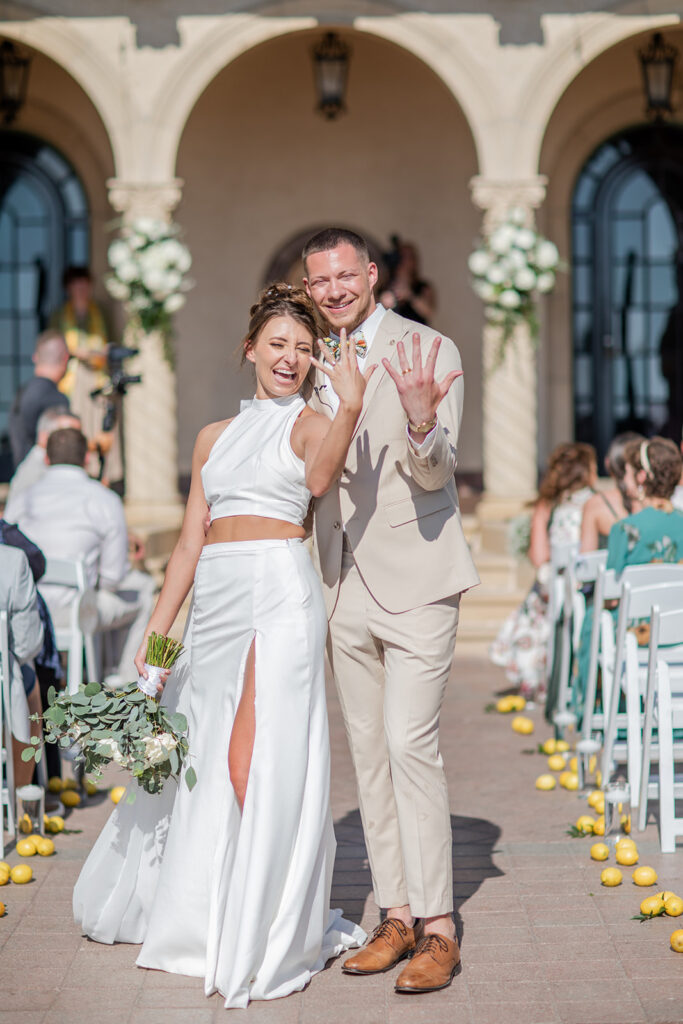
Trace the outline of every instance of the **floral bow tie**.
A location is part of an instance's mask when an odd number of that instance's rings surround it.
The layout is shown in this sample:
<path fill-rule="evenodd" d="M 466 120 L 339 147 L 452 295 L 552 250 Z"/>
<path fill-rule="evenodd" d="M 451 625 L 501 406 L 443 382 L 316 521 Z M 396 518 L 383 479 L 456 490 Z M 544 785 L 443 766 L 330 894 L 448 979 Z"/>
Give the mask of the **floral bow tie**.
<path fill-rule="evenodd" d="M 367 352 L 367 343 L 364 335 L 362 331 L 355 331 L 351 336 L 355 341 L 357 355 L 364 359 Z M 338 361 L 340 354 L 340 339 L 336 336 L 326 337 L 322 339 L 324 343 L 334 358 L 335 362 Z"/>

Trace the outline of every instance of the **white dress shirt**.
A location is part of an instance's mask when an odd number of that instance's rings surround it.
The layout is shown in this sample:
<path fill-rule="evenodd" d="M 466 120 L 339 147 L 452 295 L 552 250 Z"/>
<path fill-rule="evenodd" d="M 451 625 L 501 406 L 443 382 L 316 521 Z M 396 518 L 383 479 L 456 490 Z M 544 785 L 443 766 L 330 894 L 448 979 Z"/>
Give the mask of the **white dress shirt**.
<path fill-rule="evenodd" d="M 17 467 L 10 481 L 9 490 L 4 514 L 4 518 L 9 522 L 16 522 L 15 513 L 15 502 L 18 495 L 43 477 L 47 469 L 46 450 L 36 443 Z"/>
<path fill-rule="evenodd" d="M 13 503 L 12 510 L 18 524 L 24 533 L 39 546 L 47 558 L 60 558 L 84 561 L 88 586 L 114 591 L 129 570 L 127 530 L 122 500 L 113 491 L 89 477 L 85 469 L 70 465 L 48 466 L 43 478 L 18 495 Z M 73 590 L 50 587 L 50 606 L 65 605 L 73 598 Z"/>

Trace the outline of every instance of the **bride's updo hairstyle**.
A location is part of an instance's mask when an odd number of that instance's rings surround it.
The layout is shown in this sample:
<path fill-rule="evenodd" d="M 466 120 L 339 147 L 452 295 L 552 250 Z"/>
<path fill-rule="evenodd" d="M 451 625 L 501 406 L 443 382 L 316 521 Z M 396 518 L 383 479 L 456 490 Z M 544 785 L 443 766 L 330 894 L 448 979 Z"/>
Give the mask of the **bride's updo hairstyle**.
<path fill-rule="evenodd" d="M 625 451 L 625 459 L 633 468 L 636 473 L 643 469 L 647 475 L 642 485 L 644 494 L 648 497 L 670 499 L 681 477 L 682 463 L 681 452 L 673 441 L 660 437 L 654 437 L 649 440 L 635 441 L 630 442 Z"/>
<path fill-rule="evenodd" d="M 250 318 L 247 333 L 242 344 L 242 363 L 246 362 L 246 354 L 257 340 L 261 331 L 268 321 L 277 316 L 288 316 L 300 324 L 311 334 L 313 342 L 324 333 L 318 319 L 315 307 L 305 290 L 284 282 L 274 282 L 262 290 L 257 300 L 250 308 Z"/>

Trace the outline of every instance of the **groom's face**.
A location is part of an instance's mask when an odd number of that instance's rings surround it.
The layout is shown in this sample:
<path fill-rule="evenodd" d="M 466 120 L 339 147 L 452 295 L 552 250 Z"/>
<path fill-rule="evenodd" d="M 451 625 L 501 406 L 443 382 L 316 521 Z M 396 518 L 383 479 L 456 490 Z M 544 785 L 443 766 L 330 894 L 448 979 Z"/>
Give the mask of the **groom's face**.
<path fill-rule="evenodd" d="M 307 277 L 303 279 L 307 292 L 332 330 L 338 335 L 342 327 L 349 332 L 355 329 L 371 314 L 375 307 L 373 291 L 378 276 L 377 265 L 366 261 L 350 243 L 342 243 L 332 250 L 310 254 L 305 262 Z"/>

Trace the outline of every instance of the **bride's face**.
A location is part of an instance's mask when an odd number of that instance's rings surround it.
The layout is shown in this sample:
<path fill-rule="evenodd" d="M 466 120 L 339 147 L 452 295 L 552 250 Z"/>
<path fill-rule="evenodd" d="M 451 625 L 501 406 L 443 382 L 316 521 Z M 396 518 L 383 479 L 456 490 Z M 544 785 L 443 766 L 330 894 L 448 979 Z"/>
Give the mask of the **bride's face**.
<path fill-rule="evenodd" d="M 262 399 L 291 396 L 300 390 L 311 367 L 310 358 L 313 353 L 314 339 L 308 330 L 300 323 L 288 316 L 275 316 L 264 325 L 256 338 L 246 351 L 246 358 L 254 364 L 257 380 L 256 397 Z"/>

